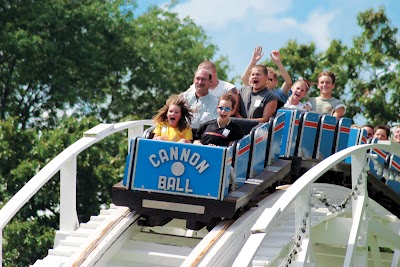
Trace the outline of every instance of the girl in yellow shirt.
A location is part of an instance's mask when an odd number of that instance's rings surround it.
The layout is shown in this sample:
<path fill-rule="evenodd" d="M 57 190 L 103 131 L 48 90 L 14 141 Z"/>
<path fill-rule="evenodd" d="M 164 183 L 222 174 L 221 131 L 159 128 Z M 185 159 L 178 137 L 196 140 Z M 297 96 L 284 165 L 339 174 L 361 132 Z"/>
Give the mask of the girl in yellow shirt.
<path fill-rule="evenodd" d="M 153 119 L 156 125 L 153 139 L 158 140 L 181 142 L 187 143 L 191 143 L 193 138 L 192 131 L 189 125 L 190 125 L 193 117 L 192 116 L 191 111 L 187 104 L 185 100 L 177 95 L 172 95 L 166 102 L 166 104 L 159 110 L 157 115 L 155 115 Z"/>

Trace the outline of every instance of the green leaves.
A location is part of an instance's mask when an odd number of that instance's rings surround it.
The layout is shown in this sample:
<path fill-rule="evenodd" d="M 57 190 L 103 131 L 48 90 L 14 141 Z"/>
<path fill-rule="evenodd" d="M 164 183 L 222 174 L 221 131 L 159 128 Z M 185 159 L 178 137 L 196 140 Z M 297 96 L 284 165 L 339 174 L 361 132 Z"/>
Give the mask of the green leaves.
<path fill-rule="evenodd" d="M 180 20 L 176 14 L 154 7 L 146 13 L 137 18 L 132 24 L 135 33 L 130 39 L 132 50 L 136 57 L 131 59 L 126 79 L 126 83 L 112 92 L 112 100 L 107 110 L 116 118 L 121 118 L 130 115 L 135 115 L 141 118 L 151 118 L 171 94 L 183 92 L 192 84 L 194 72 L 201 61 L 212 58 L 216 50 L 215 46 L 209 43 L 208 38 L 202 29 L 196 25 L 189 19 Z"/>
<path fill-rule="evenodd" d="M 338 40 L 333 40 L 326 51 L 317 53 L 314 44 L 299 44 L 295 41 L 290 41 L 280 50 L 283 57 L 283 63 L 294 80 L 301 76 L 311 80 L 314 84 L 310 91 L 308 96 L 314 96 L 319 94 L 316 84 L 318 73 L 323 70 L 328 70 L 334 72 L 336 76 L 336 85 L 332 95 L 345 101 L 347 107 L 346 112 L 346 117 L 364 116 L 368 122 L 374 125 L 381 124 L 392 124 L 399 121 L 400 103 L 400 45 L 398 37 L 398 28 L 392 27 L 382 8 L 376 11 L 371 9 L 358 14 L 357 21 L 363 32 L 358 36 L 354 37 L 352 46 L 349 48 L 345 46 Z M 275 66 L 272 62 L 267 61 L 266 65 Z"/>
<path fill-rule="evenodd" d="M 399 120 L 400 103 L 398 97 L 400 90 L 398 81 L 400 80 L 400 72 L 398 67 L 400 59 L 400 44 L 397 37 L 398 29 L 391 27 L 389 19 L 387 18 L 383 9 L 375 11 L 371 9 L 359 14 L 357 18 L 357 22 L 363 30 L 360 36 L 355 38 L 353 47 L 346 55 L 351 63 L 352 69 L 359 75 L 351 75 L 348 82 L 351 86 L 352 97 L 349 102 L 352 104 L 360 106 L 360 110 L 367 119 L 373 124 L 390 124 Z"/>

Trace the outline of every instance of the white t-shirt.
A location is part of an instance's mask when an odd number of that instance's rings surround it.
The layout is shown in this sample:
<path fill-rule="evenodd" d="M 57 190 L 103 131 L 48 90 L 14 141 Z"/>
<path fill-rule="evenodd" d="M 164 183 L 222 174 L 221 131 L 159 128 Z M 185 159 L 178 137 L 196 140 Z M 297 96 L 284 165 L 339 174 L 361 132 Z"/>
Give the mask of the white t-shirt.
<path fill-rule="evenodd" d="M 218 80 L 219 82 L 217 86 L 213 89 L 209 88 L 209 93 L 210 93 L 218 98 L 223 95 L 227 93 L 232 89 L 235 88 L 235 85 L 231 84 L 231 83 L 220 80 Z M 194 84 L 192 84 L 189 89 L 188 92 L 189 90 L 193 90 L 195 89 Z"/>
<path fill-rule="evenodd" d="M 312 108 L 312 106 L 310 102 L 305 103 L 299 102 L 299 104 L 295 105 L 289 103 L 289 100 L 288 100 L 283 107 L 285 108 L 292 109 L 305 109 L 306 104 L 307 105 L 310 106 L 311 110 Z"/>
<path fill-rule="evenodd" d="M 181 95 L 187 102 L 193 111 L 193 118 L 191 126 L 193 128 L 199 128 L 200 124 L 216 118 L 220 115 L 217 113 L 218 98 L 212 95 L 213 94 L 208 94 L 205 96 L 197 98 L 194 90 L 188 91 L 181 94 Z"/>

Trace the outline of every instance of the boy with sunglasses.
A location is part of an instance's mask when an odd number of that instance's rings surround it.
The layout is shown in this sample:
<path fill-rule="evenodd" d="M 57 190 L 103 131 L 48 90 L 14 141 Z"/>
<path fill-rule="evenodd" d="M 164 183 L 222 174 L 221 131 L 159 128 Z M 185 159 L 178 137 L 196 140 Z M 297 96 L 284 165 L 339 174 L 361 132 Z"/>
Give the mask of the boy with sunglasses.
<path fill-rule="evenodd" d="M 218 107 L 217 105 L 218 118 L 207 122 L 200 125 L 194 137 L 194 144 L 200 144 L 214 146 L 228 146 L 232 144 L 235 140 L 241 139 L 244 135 L 240 125 L 230 119 L 234 107 L 236 102 L 233 96 L 229 94 L 224 94 L 219 98 Z"/>

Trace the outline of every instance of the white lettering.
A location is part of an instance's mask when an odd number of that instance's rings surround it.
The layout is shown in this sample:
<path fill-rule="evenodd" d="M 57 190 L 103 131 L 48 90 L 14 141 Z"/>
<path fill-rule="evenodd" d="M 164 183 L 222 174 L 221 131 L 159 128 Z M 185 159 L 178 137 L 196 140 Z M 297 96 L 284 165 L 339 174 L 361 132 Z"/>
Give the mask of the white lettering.
<path fill-rule="evenodd" d="M 197 171 L 198 169 L 199 174 L 200 174 L 209 167 L 209 165 L 206 160 L 203 160 L 200 164 L 196 166 Z"/>
<path fill-rule="evenodd" d="M 190 149 L 183 148 L 182 151 L 180 159 L 180 161 L 183 161 L 188 162 L 189 157 L 190 153 Z"/>
<path fill-rule="evenodd" d="M 162 148 L 159 152 L 159 156 L 162 163 L 164 163 L 164 162 L 169 160 L 167 152 L 163 149 Z"/>
<path fill-rule="evenodd" d="M 152 159 L 156 158 L 156 155 L 152 154 L 153 155 L 150 155 L 149 159 L 152 165 L 156 168 L 160 165 L 160 161 L 158 159 L 156 162 Z"/>
<path fill-rule="evenodd" d="M 174 177 L 169 177 L 167 181 L 167 185 L 166 189 L 169 190 L 175 190 L 176 186 L 176 181 Z"/>
<path fill-rule="evenodd" d="M 210 165 L 208 163 L 205 159 L 201 161 L 201 155 L 196 152 L 192 154 L 190 149 L 182 148 L 180 155 L 179 154 L 179 147 L 170 147 L 169 152 L 169 155 L 166 149 L 160 149 L 158 152 L 158 158 L 156 154 L 152 154 L 149 156 L 149 160 L 153 167 L 157 168 L 163 163 L 170 161 L 177 161 L 186 162 L 195 167 L 199 174 L 203 173 Z"/>
<path fill-rule="evenodd" d="M 166 178 L 168 177 L 164 176 L 159 176 L 158 187 L 158 189 L 161 189 L 166 190 Z"/>
<path fill-rule="evenodd" d="M 171 147 L 170 150 L 170 160 L 178 160 L 178 147 Z"/>
<path fill-rule="evenodd" d="M 183 192 L 188 193 L 192 193 L 193 191 L 194 190 L 190 188 L 190 179 L 186 179 L 185 183 L 185 187 L 183 187 L 183 183 L 181 186 L 181 178 L 169 177 L 168 178 L 165 176 L 159 176 L 158 185 L 158 189 L 172 191 Z"/>
<path fill-rule="evenodd" d="M 200 159 L 200 155 L 198 153 L 194 153 L 190 159 L 189 163 L 193 166 L 195 166 L 199 160 Z"/>
<path fill-rule="evenodd" d="M 185 192 L 188 193 L 192 193 L 193 191 L 193 190 L 189 188 L 189 179 L 186 179 Z"/>
<path fill-rule="evenodd" d="M 184 190 L 184 188 L 180 187 L 180 178 L 177 178 L 176 189 L 176 191 L 180 191 L 183 192 Z"/>

